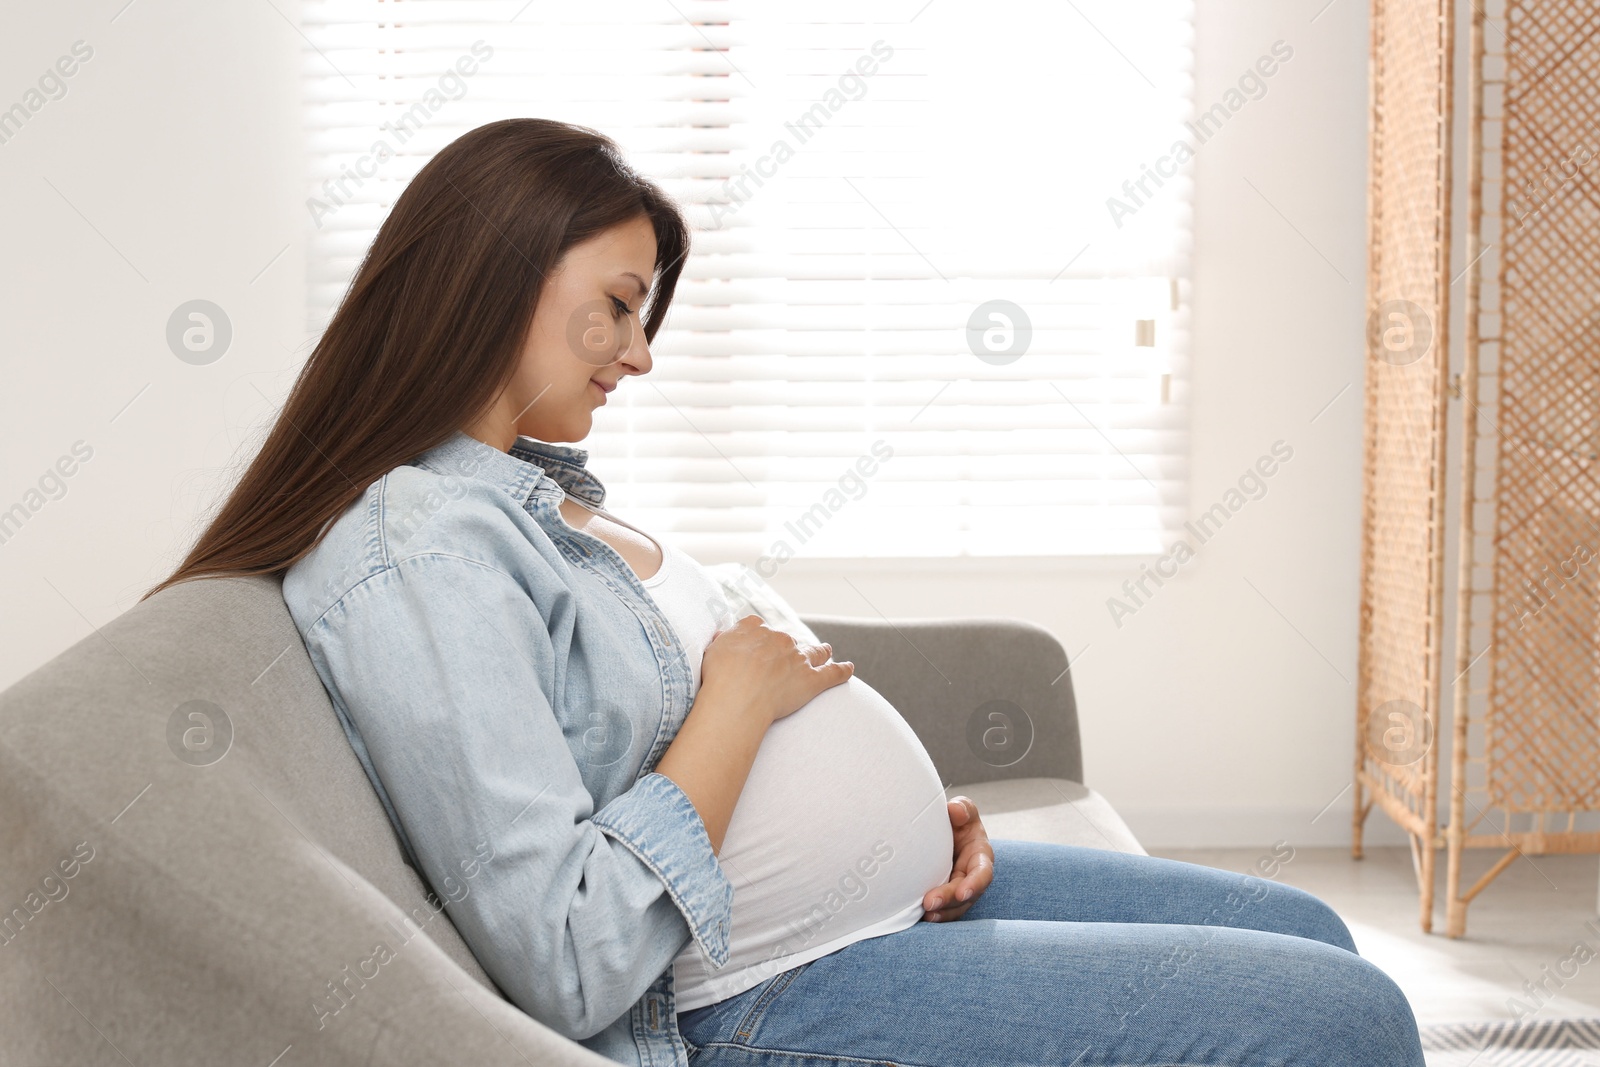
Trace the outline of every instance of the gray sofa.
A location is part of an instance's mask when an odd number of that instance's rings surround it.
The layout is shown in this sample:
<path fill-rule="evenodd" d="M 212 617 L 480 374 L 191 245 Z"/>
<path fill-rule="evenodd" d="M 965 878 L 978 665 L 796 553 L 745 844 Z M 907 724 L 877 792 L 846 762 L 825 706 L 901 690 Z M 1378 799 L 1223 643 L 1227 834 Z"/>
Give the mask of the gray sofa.
<path fill-rule="evenodd" d="M 609 1063 L 536 1022 L 499 994 L 450 922 L 448 909 L 403 861 L 397 840 L 343 733 L 281 597 L 277 579 L 239 578 L 187 582 L 140 603 L 0 694 L 0 1063 L 7 1065 L 245 1064 L 260 1067 L 373 1064 L 603 1065 Z M 1009 620 L 884 620 L 822 616 L 805 620 L 900 710 L 927 747 L 950 793 L 974 798 L 993 837 L 1021 837 L 1143 852 L 1107 802 L 1083 786 L 1076 711 L 1064 651 L 1045 630 Z"/>

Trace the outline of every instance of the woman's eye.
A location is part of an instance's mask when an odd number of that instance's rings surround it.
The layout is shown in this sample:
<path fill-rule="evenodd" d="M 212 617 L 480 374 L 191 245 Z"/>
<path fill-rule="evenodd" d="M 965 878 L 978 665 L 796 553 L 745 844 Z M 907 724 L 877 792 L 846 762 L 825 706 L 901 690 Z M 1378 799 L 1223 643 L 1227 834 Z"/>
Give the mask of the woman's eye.
<path fill-rule="evenodd" d="M 624 301 L 612 296 L 614 307 L 623 315 L 631 314 L 631 310 Z"/>

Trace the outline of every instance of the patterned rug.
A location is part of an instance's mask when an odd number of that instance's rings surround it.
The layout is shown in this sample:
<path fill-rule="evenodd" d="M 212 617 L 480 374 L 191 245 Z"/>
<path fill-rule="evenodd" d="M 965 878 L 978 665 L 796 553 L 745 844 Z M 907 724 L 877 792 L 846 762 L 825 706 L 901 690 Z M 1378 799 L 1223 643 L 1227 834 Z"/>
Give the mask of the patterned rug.
<path fill-rule="evenodd" d="M 1600 1019 L 1552 1019 L 1536 1021 L 1432 1025 L 1421 1028 L 1422 1042 L 1428 1067 L 1600 1067 Z"/>

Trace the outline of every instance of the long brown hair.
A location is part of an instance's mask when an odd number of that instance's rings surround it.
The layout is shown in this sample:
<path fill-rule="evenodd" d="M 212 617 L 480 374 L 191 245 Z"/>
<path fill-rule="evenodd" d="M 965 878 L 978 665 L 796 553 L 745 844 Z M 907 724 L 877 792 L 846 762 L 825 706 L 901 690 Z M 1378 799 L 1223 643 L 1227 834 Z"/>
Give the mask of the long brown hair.
<path fill-rule="evenodd" d="M 383 222 L 331 320 L 304 366 L 260 451 L 176 571 L 140 599 L 192 578 L 282 573 L 318 545 L 329 525 L 379 477 L 439 443 L 486 412 L 513 375 L 544 281 L 569 248 L 619 223 L 645 215 L 656 231 L 658 276 L 643 331 L 653 341 L 668 311 L 689 245 L 686 219 L 663 190 L 631 169 L 612 139 L 587 127 L 538 118 L 512 118 L 483 125 L 454 140 L 421 168 Z"/>

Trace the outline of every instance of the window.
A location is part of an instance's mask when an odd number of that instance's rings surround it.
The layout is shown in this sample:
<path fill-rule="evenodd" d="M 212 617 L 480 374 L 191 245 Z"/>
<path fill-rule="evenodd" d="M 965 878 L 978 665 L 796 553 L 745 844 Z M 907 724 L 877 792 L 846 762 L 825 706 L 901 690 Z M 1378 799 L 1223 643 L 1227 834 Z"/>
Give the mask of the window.
<path fill-rule="evenodd" d="M 764 556 L 1044 556 L 1157 552 L 1176 537 L 1186 505 L 1187 259 L 1190 219 L 1189 133 L 1193 0 L 986 2 L 980 20 L 955 0 L 866 3 L 709 0 L 675 3 L 417 0 L 305 0 L 312 329 L 322 328 L 389 205 L 428 157 L 465 131 L 494 119 L 527 114 L 580 123 L 610 135 L 684 206 L 695 228 L 693 248 L 649 375 L 622 383 L 584 441 L 613 510 L 708 562 Z M 452 73 L 458 56 L 476 59 L 472 76 Z"/>

